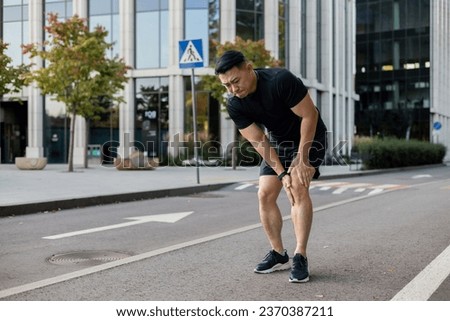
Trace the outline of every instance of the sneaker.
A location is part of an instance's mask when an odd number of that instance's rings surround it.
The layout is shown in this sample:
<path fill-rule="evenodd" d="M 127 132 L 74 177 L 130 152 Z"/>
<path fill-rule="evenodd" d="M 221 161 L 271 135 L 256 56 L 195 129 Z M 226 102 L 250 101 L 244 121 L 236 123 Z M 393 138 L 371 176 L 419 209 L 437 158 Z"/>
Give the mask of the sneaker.
<path fill-rule="evenodd" d="M 304 257 L 300 254 L 298 253 L 294 255 L 293 260 L 292 267 L 289 279 L 289 282 L 296 283 L 304 283 L 309 281 L 309 274 L 308 263 L 307 258 Z"/>
<path fill-rule="evenodd" d="M 280 270 L 285 270 L 290 268 L 289 257 L 285 250 L 284 255 L 279 254 L 275 250 L 271 250 L 264 258 L 262 262 L 258 264 L 254 270 L 254 272 L 259 273 L 265 274 Z"/>

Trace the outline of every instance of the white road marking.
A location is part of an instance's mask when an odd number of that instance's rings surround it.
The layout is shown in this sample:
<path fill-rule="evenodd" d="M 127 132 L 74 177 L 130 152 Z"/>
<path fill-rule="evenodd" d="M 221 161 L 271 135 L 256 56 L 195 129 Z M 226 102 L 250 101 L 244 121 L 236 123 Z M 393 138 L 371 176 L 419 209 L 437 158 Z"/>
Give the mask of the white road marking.
<path fill-rule="evenodd" d="M 374 185 L 367 183 L 357 183 L 335 182 L 326 182 L 322 183 L 317 183 L 310 185 L 310 190 L 317 188 L 321 191 L 327 191 L 333 188 L 337 188 L 331 194 L 337 195 L 342 194 L 350 189 L 355 189 L 354 192 L 361 193 L 367 190 L 367 189 L 371 189 L 368 194 L 371 195 L 377 194 L 386 190 L 405 188 L 405 185 L 390 184 Z"/>
<path fill-rule="evenodd" d="M 369 191 L 368 195 L 372 195 L 380 193 L 384 191 L 384 189 L 382 188 L 375 188 L 377 189 L 373 189 L 370 193 Z"/>
<path fill-rule="evenodd" d="M 341 194 L 349 189 L 347 188 L 349 187 L 341 187 L 337 189 L 332 192 L 332 194 Z"/>
<path fill-rule="evenodd" d="M 66 233 L 50 236 L 43 237 L 43 239 L 51 239 L 51 240 L 64 238 L 87 234 L 126 227 L 146 223 L 151 222 L 155 222 L 174 223 L 189 215 L 193 213 L 192 211 L 188 212 L 170 213 L 166 214 L 152 215 L 137 217 L 124 218 L 133 221 L 129 222 L 100 227 L 88 229 Z"/>
<path fill-rule="evenodd" d="M 432 176 L 433 175 L 425 174 L 420 174 L 422 175 L 418 175 L 412 176 L 412 179 L 416 179 L 427 178 L 431 178 Z"/>
<path fill-rule="evenodd" d="M 318 182 L 314 182 L 310 185 L 313 185 L 317 187 L 328 186 L 332 186 L 330 187 L 337 186 L 341 186 L 350 184 L 347 182 L 328 182 L 326 181 L 322 183 Z"/>
<path fill-rule="evenodd" d="M 394 184 L 384 184 L 382 185 L 377 185 L 372 187 L 372 188 L 379 189 L 390 189 L 400 187 L 400 185 Z"/>
<path fill-rule="evenodd" d="M 235 190 L 242 190 L 249 187 L 254 185 L 255 184 L 248 183 L 247 184 L 243 184 L 235 188 Z"/>
<path fill-rule="evenodd" d="M 395 301 L 427 301 L 431 296 L 439 287 L 442 283 L 450 274 L 450 246 L 449 246 L 438 256 L 408 284 L 390 300 Z"/>
<path fill-rule="evenodd" d="M 349 184 L 344 184 L 342 185 L 333 192 L 333 194 L 340 194 L 344 192 L 349 189 L 364 187 L 369 186 L 372 184 L 364 183 L 347 183 Z"/>

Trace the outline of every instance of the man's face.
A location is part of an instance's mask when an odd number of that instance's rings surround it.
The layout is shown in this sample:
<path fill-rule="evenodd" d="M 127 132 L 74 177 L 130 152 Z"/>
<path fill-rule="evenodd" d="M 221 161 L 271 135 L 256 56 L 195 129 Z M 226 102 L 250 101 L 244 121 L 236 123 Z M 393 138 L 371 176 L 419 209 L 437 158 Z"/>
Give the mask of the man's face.
<path fill-rule="evenodd" d="M 228 92 L 239 98 L 244 98 L 255 91 L 257 82 L 256 80 L 256 76 L 251 65 L 249 64 L 245 64 L 239 68 L 235 66 L 226 72 L 218 75 L 219 80 L 221 81 L 222 85 L 226 87 Z"/>

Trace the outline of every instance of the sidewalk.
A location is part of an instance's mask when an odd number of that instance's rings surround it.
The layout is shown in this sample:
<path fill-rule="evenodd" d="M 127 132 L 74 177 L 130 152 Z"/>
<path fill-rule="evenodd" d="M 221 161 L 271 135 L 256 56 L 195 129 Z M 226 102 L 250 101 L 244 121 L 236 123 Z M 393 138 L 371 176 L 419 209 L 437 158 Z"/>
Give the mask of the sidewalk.
<path fill-rule="evenodd" d="M 119 202 L 173 196 L 178 196 L 218 189 L 232 183 L 257 181 L 260 167 L 240 167 L 234 170 L 230 167 L 199 167 L 200 184 L 197 183 L 197 167 L 160 167 L 154 170 L 130 170 L 120 171 L 112 167 L 107 167 L 99 165 L 92 165 L 88 168 L 77 168 L 71 173 L 67 172 L 67 164 L 48 164 L 44 170 L 20 170 L 11 164 L 0 164 L 0 217 L 23 214 Z M 321 166 L 321 179 L 334 178 L 351 175 L 357 175 L 368 174 L 373 171 L 360 171 L 352 170 L 347 166 Z"/>

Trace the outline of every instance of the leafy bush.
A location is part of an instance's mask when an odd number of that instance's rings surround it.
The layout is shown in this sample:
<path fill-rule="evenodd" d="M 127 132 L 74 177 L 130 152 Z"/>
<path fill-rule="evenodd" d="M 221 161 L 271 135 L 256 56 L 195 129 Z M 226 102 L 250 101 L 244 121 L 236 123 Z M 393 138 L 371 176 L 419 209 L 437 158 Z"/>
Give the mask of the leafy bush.
<path fill-rule="evenodd" d="M 445 146 L 441 144 L 434 144 L 427 142 L 415 140 L 404 140 L 393 138 L 361 138 L 355 140 L 355 151 L 359 153 L 365 169 L 375 169 L 414 166 L 430 164 L 437 164 L 442 163 L 446 152 Z"/>

